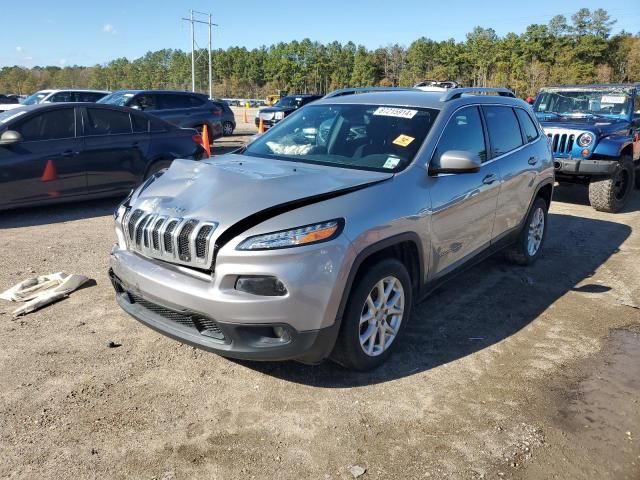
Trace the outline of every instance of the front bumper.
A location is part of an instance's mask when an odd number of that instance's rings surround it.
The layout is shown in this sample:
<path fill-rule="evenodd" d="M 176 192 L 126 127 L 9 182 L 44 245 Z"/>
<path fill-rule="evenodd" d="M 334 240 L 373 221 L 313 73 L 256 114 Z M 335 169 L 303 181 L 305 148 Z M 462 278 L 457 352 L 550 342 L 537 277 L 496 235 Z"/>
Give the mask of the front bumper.
<path fill-rule="evenodd" d="M 227 357 L 247 360 L 268 361 L 297 360 L 304 363 L 313 364 L 319 363 L 329 355 L 335 342 L 339 327 L 337 321 L 333 326 L 317 330 L 300 332 L 286 324 L 250 325 L 234 324 L 221 322 L 201 314 L 141 293 L 131 286 L 126 284 L 109 269 L 109 276 L 116 293 L 116 300 L 122 309 L 141 323 L 164 335 L 184 343 Z M 274 328 L 280 328 L 279 335 Z"/>
<path fill-rule="evenodd" d="M 330 354 L 339 328 L 338 308 L 348 273 L 346 265 L 341 267 L 340 262 L 351 249 L 347 238 L 339 237 L 331 242 L 312 246 L 268 252 L 239 252 L 231 249 L 225 254 L 221 250 L 214 275 L 196 272 L 187 268 L 144 257 L 115 245 L 110 258 L 110 275 L 121 307 L 139 321 L 166 335 L 189 344 L 233 358 L 256 360 L 279 360 L 294 359 L 307 363 L 318 363 Z M 268 275 L 277 277 L 286 285 L 287 295 L 274 297 L 248 294 L 235 289 L 236 278 L 243 275 Z"/>
<path fill-rule="evenodd" d="M 554 168 L 557 174 L 566 175 L 589 176 L 608 176 L 613 174 L 618 166 L 617 160 L 584 159 L 562 158 L 554 158 Z"/>
<path fill-rule="evenodd" d="M 271 128 L 281 121 L 280 119 L 276 119 L 266 120 L 263 119 L 263 124 L 265 129 Z M 260 123 L 260 118 L 256 116 L 255 120 L 255 124 L 258 128 Z"/>

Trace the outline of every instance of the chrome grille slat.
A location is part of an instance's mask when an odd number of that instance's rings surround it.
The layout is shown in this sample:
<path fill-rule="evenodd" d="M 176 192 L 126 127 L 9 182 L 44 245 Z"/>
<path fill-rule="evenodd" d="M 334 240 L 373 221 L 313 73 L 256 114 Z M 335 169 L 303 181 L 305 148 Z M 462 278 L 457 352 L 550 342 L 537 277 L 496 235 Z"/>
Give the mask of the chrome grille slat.
<path fill-rule="evenodd" d="M 211 268 L 214 248 L 211 242 L 217 226 L 217 222 L 205 221 L 191 218 L 171 217 L 139 209 L 135 209 L 124 215 L 122 223 L 128 248 L 145 256 L 177 264 L 184 265 L 206 270 Z"/>

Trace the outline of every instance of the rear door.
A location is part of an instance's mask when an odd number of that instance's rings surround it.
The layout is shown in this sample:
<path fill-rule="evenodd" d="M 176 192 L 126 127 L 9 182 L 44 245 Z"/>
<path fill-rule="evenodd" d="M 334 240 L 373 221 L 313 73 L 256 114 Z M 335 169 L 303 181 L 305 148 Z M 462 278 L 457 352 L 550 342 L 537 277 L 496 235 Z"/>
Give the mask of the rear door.
<path fill-rule="evenodd" d="M 180 126 L 188 122 L 193 113 L 198 113 L 197 109 L 193 107 L 190 101 L 190 96 L 177 94 L 165 93 L 157 93 L 156 96 L 158 103 L 158 111 L 154 112 L 154 114 L 158 114 L 163 119 L 173 124 Z"/>
<path fill-rule="evenodd" d="M 145 116 L 140 115 L 143 120 L 139 122 L 137 114 L 132 126 L 131 114 L 127 111 L 96 106 L 82 107 L 84 143 L 81 157 L 86 167 L 87 175 L 87 186 L 89 194 L 118 194 L 129 190 L 138 184 L 144 174 L 147 162 L 147 155 L 149 148 L 149 135 Z"/>
<path fill-rule="evenodd" d="M 490 153 L 493 162 L 498 163 L 502 176 L 502 183 L 499 196 L 493 238 L 497 239 L 519 226 L 526 213 L 536 185 L 534 181 L 537 174 L 535 165 L 539 160 L 535 151 L 524 137 L 516 112 L 513 107 L 502 105 L 482 106 L 491 145 Z M 537 140 L 538 136 L 534 136 L 533 141 Z"/>
<path fill-rule="evenodd" d="M 4 206 L 16 206 L 27 204 L 45 202 L 58 198 L 76 196 L 86 193 L 86 172 L 78 155 L 83 141 L 76 136 L 76 130 L 79 123 L 76 119 L 76 112 L 73 106 L 61 107 L 28 114 L 8 125 L 8 129 L 18 131 L 24 139 L 16 144 L 0 147 L 0 203 Z"/>
<path fill-rule="evenodd" d="M 452 150 L 463 150 L 479 156 L 483 161 L 480 171 L 473 173 L 439 174 L 429 177 L 429 189 L 432 205 L 432 264 L 430 268 L 434 278 L 444 275 L 480 251 L 489 246 L 493 229 L 501 177 L 498 164 L 487 157 L 487 141 L 479 108 L 475 105 L 459 109 L 453 113 L 438 142 L 432 162 L 436 162 L 443 153 Z"/>

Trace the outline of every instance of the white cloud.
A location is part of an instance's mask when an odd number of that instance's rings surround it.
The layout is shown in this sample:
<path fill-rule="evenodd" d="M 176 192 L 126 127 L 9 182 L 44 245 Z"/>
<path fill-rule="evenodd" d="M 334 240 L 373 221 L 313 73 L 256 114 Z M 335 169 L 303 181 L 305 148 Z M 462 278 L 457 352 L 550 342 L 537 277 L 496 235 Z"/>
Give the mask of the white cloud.
<path fill-rule="evenodd" d="M 23 50 L 21 46 L 16 46 L 15 50 L 17 51 L 15 52 L 21 53 Z"/>
<path fill-rule="evenodd" d="M 102 28 L 102 32 L 110 34 L 116 34 L 116 32 L 115 28 L 112 24 L 106 23 Z"/>
<path fill-rule="evenodd" d="M 65 58 L 63 58 L 59 60 L 59 64 L 61 65 L 65 65 L 67 61 Z"/>

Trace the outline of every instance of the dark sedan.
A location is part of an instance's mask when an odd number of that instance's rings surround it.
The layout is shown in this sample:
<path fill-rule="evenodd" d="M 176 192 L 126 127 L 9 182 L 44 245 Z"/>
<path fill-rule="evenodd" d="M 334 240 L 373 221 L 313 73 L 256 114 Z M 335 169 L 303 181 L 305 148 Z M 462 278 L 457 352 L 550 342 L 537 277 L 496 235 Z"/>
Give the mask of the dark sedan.
<path fill-rule="evenodd" d="M 0 114 L 0 209 L 4 209 L 75 200 L 124 195 L 154 172 L 166 167 L 176 158 L 199 159 L 203 156 L 202 139 L 196 130 L 179 128 L 160 119 L 129 108 L 91 103 L 58 104 L 54 103 L 20 107 Z"/>

